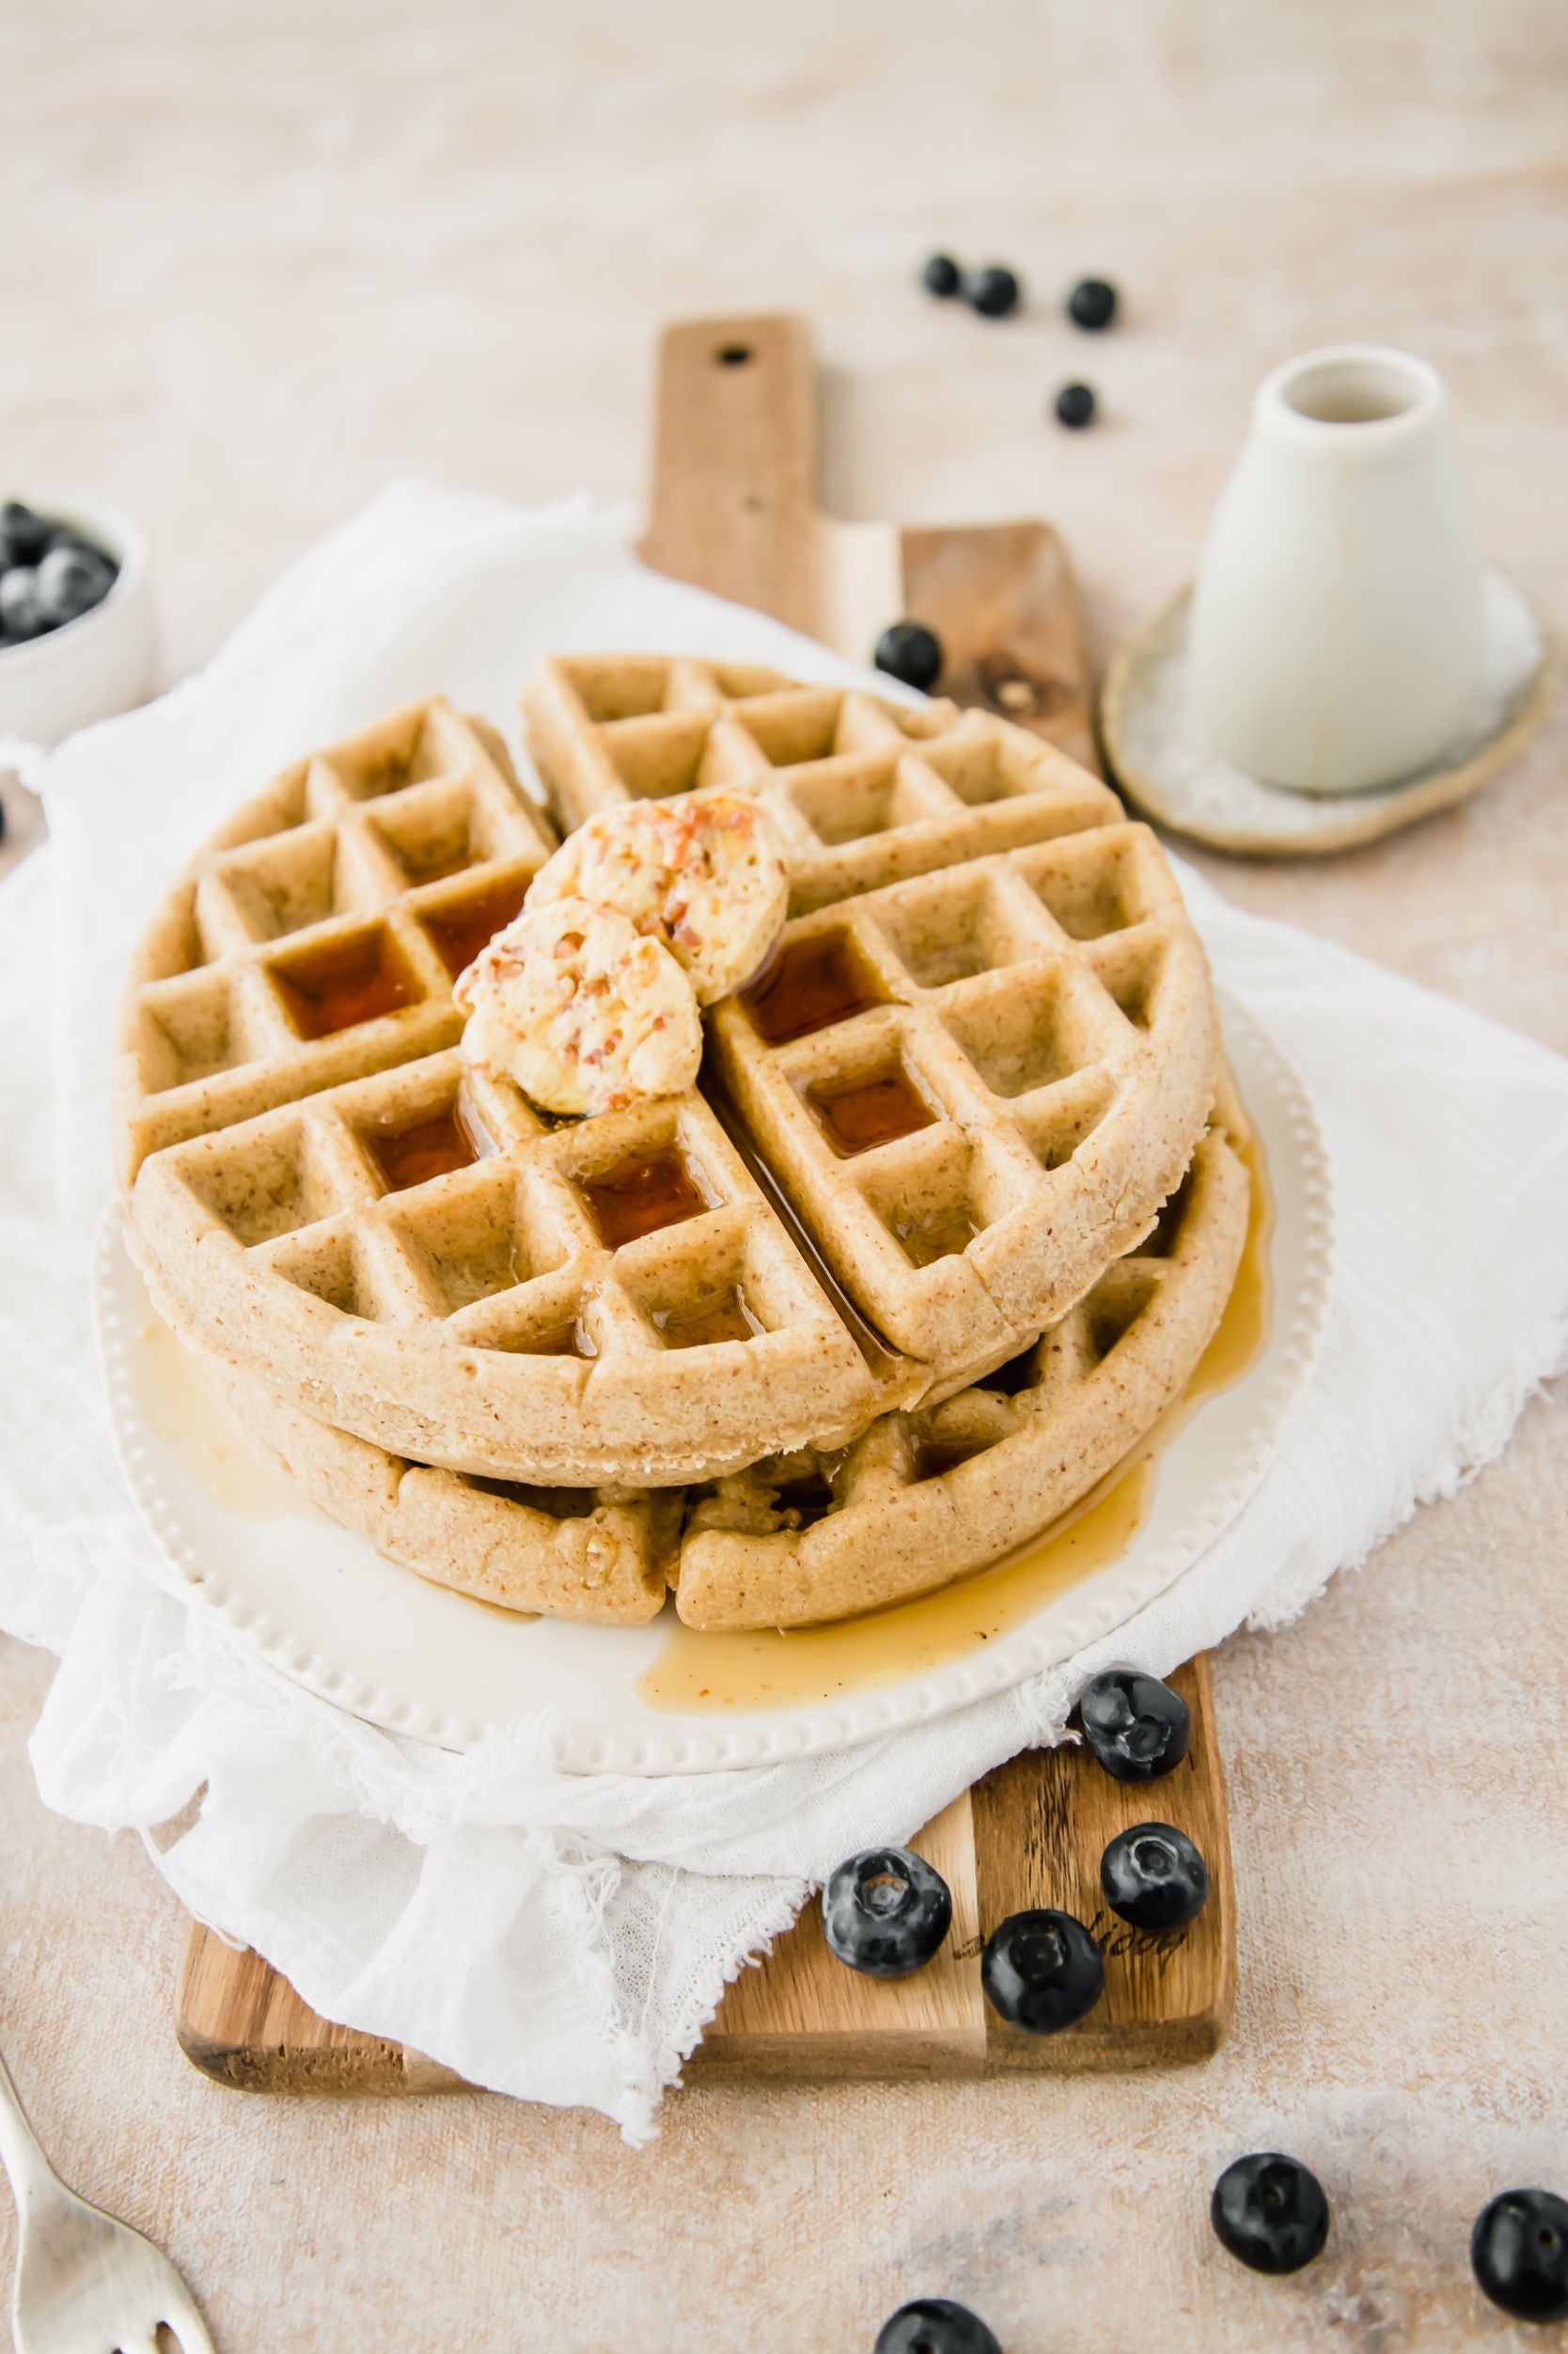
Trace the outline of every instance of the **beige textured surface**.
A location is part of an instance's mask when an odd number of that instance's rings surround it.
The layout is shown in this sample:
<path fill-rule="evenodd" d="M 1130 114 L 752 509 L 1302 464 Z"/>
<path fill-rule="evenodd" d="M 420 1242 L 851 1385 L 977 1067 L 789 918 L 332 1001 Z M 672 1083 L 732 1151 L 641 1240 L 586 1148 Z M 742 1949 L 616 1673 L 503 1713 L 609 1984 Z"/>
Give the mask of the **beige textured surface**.
<path fill-rule="evenodd" d="M 1409 342 L 1448 371 L 1491 546 L 1563 631 L 1563 13 L 1549 0 L 1335 0 L 1334 6 L 974 7 L 808 0 L 736 21 L 713 0 L 632 10 L 290 7 L 145 10 L 131 45 L 117 9 L 60 4 L 0 19 L 0 191 L 25 232 L 0 242 L 0 447 L 26 483 L 75 479 L 125 500 L 152 527 L 171 666 L 199 659 L 293 551 L 404 465 L 523 495 L 638 485 L 654 322 L 682 309 L 800 303 L 826 360 L 829 490 L 841 511 L 926 520 L 1046 510 L 1067 527 L 1103 647 L 1183 577 L 1256 377 L 1293 348 L 1365 332 Z M 395 2342 L 417 2354 L 491 2354 L 536 2337 L 575 2354 L 870 2346 L 878 2317 L 917 2285 L 970 2295 L 1015 2354 L 1159 2346 L 1386 2354 L 1525 2343 L 1470 2288 L 1462 2253 L 1469 2218 L 1504 2179 L 1567 2178 L 1564 1924 L 1538 1860 L 1558 1837 L 1547 1763 L 1564 1724 L 1561 1520 L 1568 1442 L 1560 1407 L 1536 1405 L 1502 1464 L 1339 1584 L 1289 1635 L 1230 1644 L 1216 1675 L 1232 1783 L 1242 1982 L 1234 2039 L 1210 2067 L 1167 2079 L 703 2093 L 672 2102 L 662 2143 L 635 2158 L 603 2122 L 468 2099 L 349 2111 L 246 2103 L 195 2078 L 167 2033 L 181 1924 L 139 1850 L 44 1816 L 23 1751 L 48 1665 L 13 1645 L 0 1652 L 0 2035 L 67 2174 L 165 2241 L 208 2302 L 226 2354 Z M 1236 896 L 1344 939 L 1560 1047 L 1568 1046 L 1568 809 L 1561 716 L 1522 769 L 1456 815 L 1322 871 L 1215 869 Z M 1274 2285 L 1232 2268 L 1207 2236 L 1206 2187 L 1229 2156 L 1273 2140 L 1317 2163 L 1337 2203 L 1332 2250 L 1309 2275 Z M 933 242 L 1017 259 L 1042 289 L 1104 267 L 1127 288 L 1126 332 L 1092 344 L 1044 315 L 996 328 L 916 299 L 908 274 Z M 1040 421 L 1044 394 L 1070 372 L 1099 384 L 1106 424 L 1073 439 Z"/>

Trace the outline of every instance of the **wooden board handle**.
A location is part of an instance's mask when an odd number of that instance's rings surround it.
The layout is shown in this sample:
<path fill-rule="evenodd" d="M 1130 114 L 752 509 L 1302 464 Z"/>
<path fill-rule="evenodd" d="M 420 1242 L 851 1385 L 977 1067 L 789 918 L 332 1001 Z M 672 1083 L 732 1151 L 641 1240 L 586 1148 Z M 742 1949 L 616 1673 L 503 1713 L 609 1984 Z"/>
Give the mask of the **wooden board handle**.
<path fill-rule="evenodd" d="M 771 615 L 801 631 L 813 631 L 816 606 L 816 442 L 814 380 L 808 334 L 798 316 L 779 314 L 682 322 L 666 329 L 660 346 L 651 522 L 639 553 L 656 569 Z"/>

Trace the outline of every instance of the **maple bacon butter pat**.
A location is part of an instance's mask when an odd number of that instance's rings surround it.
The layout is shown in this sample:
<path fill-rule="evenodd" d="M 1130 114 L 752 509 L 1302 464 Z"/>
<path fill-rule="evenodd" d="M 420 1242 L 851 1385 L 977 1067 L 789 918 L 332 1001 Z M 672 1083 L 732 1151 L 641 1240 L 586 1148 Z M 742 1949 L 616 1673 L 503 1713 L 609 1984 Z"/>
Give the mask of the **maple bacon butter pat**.
<path fill-rule="evenodd" d="M 461 1044 L 466 1060 L 488 1075 L 511 1079 L 534 1103 L 553 1112 L 578 1116 L 620 1109 L 640 1099 L 682 1092 L 695 1083 L 702 1050 L 700 1015 L 691 981 L 668 949 L 616 909 L 573 896 L 529 902 L 460 976 L 453 994 L 467 1021 Z"/>
<path fill-rule="evenodd" d="M 788 911 L 789 885 L 782 842 L 765 808 L 749 797 L 719 790 L 700 790 L 665 799 L 635 801 L 596 813 L 564 842 L 536 876 L 528 893 L 528 907 L 562 898 L 580 899 L 619 910 L 639 933 L 662 941 L 688 975 L 699 1004 L 707 1006 L 753 978 L 778 941 Z"/>

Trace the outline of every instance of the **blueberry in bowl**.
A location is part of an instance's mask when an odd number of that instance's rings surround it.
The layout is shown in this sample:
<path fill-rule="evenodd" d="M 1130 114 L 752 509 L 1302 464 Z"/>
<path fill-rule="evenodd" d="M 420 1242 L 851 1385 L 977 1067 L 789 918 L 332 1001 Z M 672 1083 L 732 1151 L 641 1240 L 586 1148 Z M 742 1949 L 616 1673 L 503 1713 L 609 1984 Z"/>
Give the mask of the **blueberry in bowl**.
<path fill-rule="evenodd" d="M 1211 2220 L 1217 2237 L 1230 2253 L 1252 2269 L 1275 2276 L 1300 2270 L 1320 2253 L 1327 2237 L 1330 2211 L 1318 2178 L 1297 2159 L 1278 2152 L 1259 2152 L 1238 2158 L 1220 2174 L 1211 2196 Z"/>
<path fill-rule="evenodd" d="M 0 629 L 12 643 L 37 637 L 76 620 L 107 596 L 119 569 L 112 556 L 69 524 L 44 517 L 21 501 L 9 500 L 0 507 Z"/>
<path fill-rule="evenodd" d="M 1117 1835 L 1106 1846 L 1101 1863 L 1101 1887 L 1111 1909 L 1136 1928 L 1152 1933 L 1185 1927 L 1200 1914 L 1209 1893 L 1209 1874 L 1203 1859 L 1194 1842 L 1177 1828 L 1155 1821 L 1132 1827 Z"/>
<path fill-rule="evenodd" d="M 1190 1737 L 1190 1714 L 1179 1694 L 1158 1679 L 1131 1669 L 1118 1668 L 1096 1676 L 1085 1688 L 1078 1704 L 1079 1719 L 1086 1740 L 1100 1765 L 1116 1780 L 1131 1784 L 1150 1781 L 1172 1771 L 1185 1756 Z"/>
<path fill-rule="evenodd" d="M 835 1868 L 822 1892 L 824 1932 L 830 1951 L 848 1967 L 863 1974 L 885 1979 L 903 1978 L 930 1962 L 947 1936 L 952 1918 L 951 1895 L 946 1880 L 925 1860 L 906 1849 L 886 1846 L 859 1852 Z"/>
<path fill-rule="evenodd" d="M 876 2339 L 873 2354 L 1003 2354 L 999 2344 L 988 2326 L 967 2308 L 947 2298 L 922 2298 L 902 2305 L 885 2323 Z"/>
<path fill-rule="evenodd" d="M 105 506 L 67 497 L 0 503 L 0 730 L 46 746 L 80 727 L 142 701 L 153 685 L 154 646 L 152 609 L 145 549 L 140 534 L 129 518 Z"/>
<path fill-rule="evenodd" d="M 1003 2021 L 1030 2034 L 1050 2034 L 1073 2025 L 1092 2008 L 1104 1987 L 1104 1966 L 1099 1947 L 1089 1930 L 1075 1917 L 1053 1908 L 1038 1908 L 1008 1917 L 992 1935 L 981 1954 L 981 1982 L 987 1998 Z"/>
<path fill-rule="evenodd" d="M 1544 2325 L 1568 2318 L 1568 2201 L 1546 2189 L 1527 2188 L 1504 2191 L 1490 2201 L 1478 2217 L 1471 2236 L 1471 2264 L 1478 2284 L 1492 2302 L 1514 2318 Z"/>

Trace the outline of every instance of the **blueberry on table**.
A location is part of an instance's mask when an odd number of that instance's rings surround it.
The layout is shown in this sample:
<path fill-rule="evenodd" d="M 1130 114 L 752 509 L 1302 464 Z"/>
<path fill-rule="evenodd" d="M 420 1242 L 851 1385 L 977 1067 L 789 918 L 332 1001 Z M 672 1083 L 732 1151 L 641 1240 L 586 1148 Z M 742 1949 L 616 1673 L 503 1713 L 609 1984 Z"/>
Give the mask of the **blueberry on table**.
<path fill-rule="evenodd" d="M 1123 1830 L 1107 1844 L 1101 1861 L 1101 1883 L 1107 1903 L 1120 1917 L 1140 1930 L 1154 1932 L 1184 1927 L 1200 1914 L 1209 1893 L 1209 1876 L 1205 1861 L 1194 1843 L 1177 1828 L 1151 1821 Z"/>
<path fill-rule="evenodd" d="M 30 566 L 16 564 L 0 573 L 0 631 L 12 643 L 37 637 L 50 626 L 44 618 L 39 603 L 37 570 Z"/>
<path fill-rule="evenodd" d="M 1005 1919 L 987 1942 L 981 1957 L 981 1981 L 987 1998 L 1006 2023 L 1033 2034 L 1052 2034 L 1073 2024 L 1093 2007 L 1104 1987 L 1104 1965 L 1099 1948 L 1085 1924 L 1065 1912 L 1048 1908 L 1025 1911 Z"/>
<path fill-rule="evenodd" d="M 941 673 L 944 658 L 942 645 L 934 633 L 923 625 L 910 620 L 901 620 L 885 629 L 877 642 L 873 656 L 876 668 L 922 692 L 930 689 Z"/>
<path fill-rule="evenodd" d="M 36 562 L 49 547 L 54 527 L 48 521 L 20 501 L 11 500 L 0 505 L 0 570 Z"/>
<path fill-rule="evenodd" d="M 953 1915 L 950 1891 L 943 1877 L 923 1859 L 907 1850 L 888 1846 L 860 1852 L 839 1865 L 827 1880 L 822 1899 L 826 1942 L 836 1957 L 855 1970 L 886 1980 L 907 1976 L 930 1961 L 946 1937 Z"/>
<path fill-rule="evenodd" d="M 1146 1782 L 1170 1772 L 1186 1754 L 1190 1734 L 1190 1715 L 1180 1696 L 1158 1679 L 1129 1669 L 1115 1669 L 1095 1677 L 1085 1689 L 1079 1701 L 1079 1718 L 1086 1739 L 1101 1766 L 1116 1780 L 1131 1783 Z"/>
<path fill-rule="evenodd" d="M 922 282 L 927 291 L 939 298 L 947 299 L 958 295 L 962 282 L 962 274 L 958 264 L 948 255 L 936 252 L 928 259 L 922 272 Z"/>
<path fill-rule="evenodd" d="M 964 275 L 963 290 L 969 306 L 980 315 L 989 318 L 1000 318 L 1011 314 L 1019 305 L 1022 289 L 1016 274 L 1003 266 L 992 265 Z"/>
<path fill-rule="evenodd" d="M 1262 2152 L 1237 2158 L 1217 2179 L 1211 2198 L 1211 2218 L 1215 2234 L 1230 2253 L 1253 2269 L 1277 2276 L 1296 2271 L 1319 2255 L 1327 2237 L 1329 2213 L 1326 2198 L 1316 2177 L 1296 2159 L 1278 2152 Z"/>
<path fill-rule="evenodd" d="M 1118 304 L 1117 291 L 1113 285 L 1102 279 L 1085 278 L 1075 284 L 1067 298 L 1067 313 L 1073 322 L 1084 331 L 1098 332 L 1107 328 L 1115 319 Z"/>
<path fill-rule="evenodd" d="M 1054 405 L 1056 416 L 1062 425 L 1072 430 L 1083 430 L 1091 424 L 1096 414 L 1096 396 L 1089 385 L 1079 383 L 1071 383 L 1062 386 L 1056 395 Z"/>
<path fill-rule="evenodd" d="M 900 2307 L 882 2327 L 872 2354 L 1003 2354 L 998 2342 L 987 2325 L 965 2307 L 944 2297 L 916 2299 Z"/>
<path fill-rule="evenodd" d="M 1497 2195 L 1482 2210 L 1471 2232 L 1471 2262 L 1477 2282 L 1487 2298 L 1513 2318 L 1544 2324 L 1568 2318 L 1568 2202 L 1546 2189 L 1515 2189 Z"/>
<path fill-rule="evenodd" d="M 115 570 L 103 556 L 80 546 L 56 546 L 44 556 L 37 569 L 37 603 L 47 627 L 56 627 L 76 619 L 102 602 L 114 583 Z"/>

